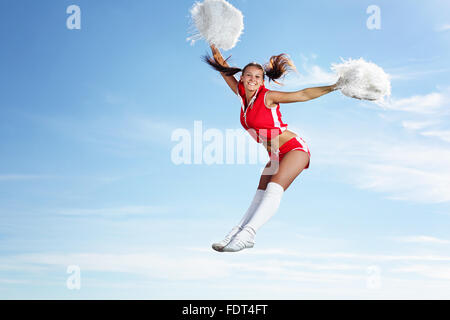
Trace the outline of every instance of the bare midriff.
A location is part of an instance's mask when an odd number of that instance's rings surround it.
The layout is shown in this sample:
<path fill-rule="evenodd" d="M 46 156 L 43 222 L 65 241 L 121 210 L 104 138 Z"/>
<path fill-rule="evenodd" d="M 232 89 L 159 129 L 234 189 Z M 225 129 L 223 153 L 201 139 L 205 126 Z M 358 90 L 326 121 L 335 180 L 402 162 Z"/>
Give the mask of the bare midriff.
<path fill-rule="evenodd" d="M 297 134 L 289 130 L 285 130 L 285 131 L 271 140 L 267 142 L 263 142 L 264 147 L 265 146 L 267 150 L 272 152 L 277 150 L 285 143 L 294 137 L 298 136 Z"/>

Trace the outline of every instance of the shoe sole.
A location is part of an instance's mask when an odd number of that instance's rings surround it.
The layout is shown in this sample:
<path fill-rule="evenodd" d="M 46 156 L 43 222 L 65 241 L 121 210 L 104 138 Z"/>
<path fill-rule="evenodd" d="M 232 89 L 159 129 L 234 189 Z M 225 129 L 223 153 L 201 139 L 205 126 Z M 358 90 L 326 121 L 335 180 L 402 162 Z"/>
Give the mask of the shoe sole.
<path fill-rule="evenodd" d="M 223 248 L 221 252 L 237 252 L 242 251 L 246 249 L 253 248 L 254 246 L 254 244 L 250 245 L 252 246 L 247 246 L 243 248 L 240 250 L 224 250 L 226 246 Z"/>

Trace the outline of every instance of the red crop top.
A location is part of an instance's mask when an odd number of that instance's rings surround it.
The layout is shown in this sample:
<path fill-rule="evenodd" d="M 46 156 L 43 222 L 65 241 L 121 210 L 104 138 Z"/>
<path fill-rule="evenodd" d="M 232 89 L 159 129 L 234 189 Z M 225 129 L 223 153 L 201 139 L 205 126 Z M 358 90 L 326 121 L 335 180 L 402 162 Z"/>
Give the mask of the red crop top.
<path fill-rule="evenodd" d="M 283 123 L 279 104 L 275 107 L 269 107 L 265 105 L 265 95 L 269 90 L 263 85 L 260 86 L 250 101 L 248 106 L 246 106 L 246 102 L 245 89 L 243 83 L 239 80 L 238 87 L 238 92 L 241 102 L 240 120 L 242 125 L 258 143 L 259 142 L 270 140 L 276 137 L 287 129 L 287 124 Z"/>

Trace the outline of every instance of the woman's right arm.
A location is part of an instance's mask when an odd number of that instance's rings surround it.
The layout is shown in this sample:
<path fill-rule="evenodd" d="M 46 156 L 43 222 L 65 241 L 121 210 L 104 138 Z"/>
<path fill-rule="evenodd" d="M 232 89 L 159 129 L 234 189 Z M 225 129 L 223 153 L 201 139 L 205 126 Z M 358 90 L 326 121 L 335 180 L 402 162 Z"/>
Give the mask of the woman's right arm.
<path fill-rule="evenodd" d="M 212 43 L 210 46 L 212 51 L 213 57 L 217 63 L 221 64 L 222 66 L 229 67 L 228 63 L 225 60 L 220 52 L 218 48 L 216 48 Z M 237 90 L 238 82 L 234 76 L 228 76 L 222 73 L 221 74 L 222 76 L 228 85 L 231 89 L 236 95 L 238 94 Z"/>
<path fill-rule="evenodd" d="M 288 103 L 309 101 L 310 100 L 315 99 L 323 95 L 337 90 L 337 84 L 333 85 L 307 88 L 305 89 L 293 92 L 289 92 L 269 91 L 266 96 L 266 105 L 271 106 L 281 103 Z"/>

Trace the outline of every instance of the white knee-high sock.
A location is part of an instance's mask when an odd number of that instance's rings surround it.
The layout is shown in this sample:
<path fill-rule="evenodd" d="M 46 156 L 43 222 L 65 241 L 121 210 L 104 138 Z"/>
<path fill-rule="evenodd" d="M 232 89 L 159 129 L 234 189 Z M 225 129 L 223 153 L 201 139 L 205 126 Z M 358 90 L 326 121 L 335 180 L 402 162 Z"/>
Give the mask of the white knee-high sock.
<path fill-rule="evenodd" d="M 250 219 L 244 227 L 249 227 L 255 232 L 271 218 L 275 214 L 279 207 L 284 190 L 282 186 L 274 182 L 269 182 L 263 195 L 261 202 L 256 210 Z"/>
<path fill-rule="evenodd" d="M 251 203 L 248 209 L 245 214 L 242 218 L 238 225 L 241 229 L 246 225 L 251 218 L 258 207 L 262 199 L 265 192 L 265 190 L 259 189 L 258 188 Z"/>

